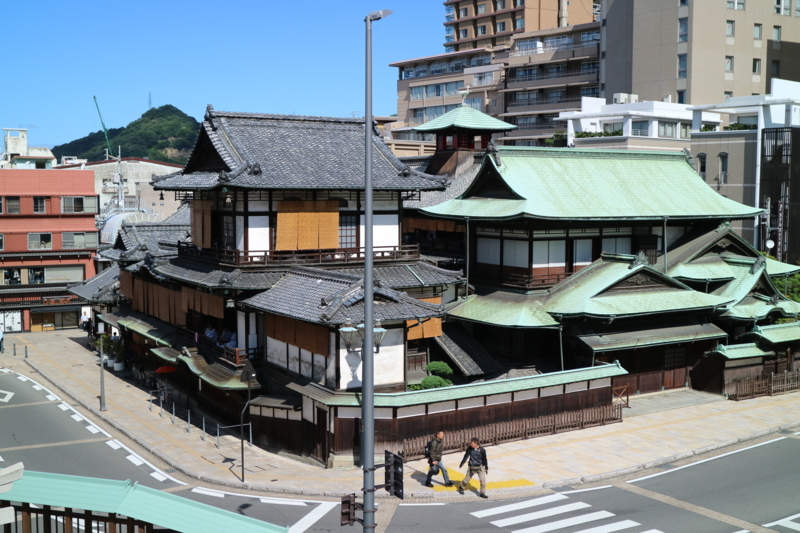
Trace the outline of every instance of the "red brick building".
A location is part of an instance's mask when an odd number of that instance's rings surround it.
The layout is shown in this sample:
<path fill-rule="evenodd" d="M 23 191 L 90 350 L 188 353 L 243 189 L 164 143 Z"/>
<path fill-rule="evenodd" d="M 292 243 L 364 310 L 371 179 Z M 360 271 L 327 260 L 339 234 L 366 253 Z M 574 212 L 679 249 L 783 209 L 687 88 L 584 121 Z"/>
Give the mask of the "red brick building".
<path fill-rule="evenodd" d="M 0 169 L 0 327 L 5 331 L 39 331 L 77 326 L 82 300 L 66 291 L 67 284 L 84 280 L 96 274 L 93 252 L 98 246 L 98 232 L 95 225 L 95 215 L 98 211 L 98 202 L 94 187 L 94 175 L 93 171 L 13 169 Z"/>

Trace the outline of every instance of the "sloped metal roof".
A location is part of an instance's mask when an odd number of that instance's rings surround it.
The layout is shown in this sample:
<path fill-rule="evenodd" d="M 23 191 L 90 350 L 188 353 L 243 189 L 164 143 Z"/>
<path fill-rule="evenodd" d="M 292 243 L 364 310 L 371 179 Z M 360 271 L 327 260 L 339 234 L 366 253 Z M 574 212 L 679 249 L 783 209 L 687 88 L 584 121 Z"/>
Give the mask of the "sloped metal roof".
<path fill-rule="evenodd" d="M 469 106 L 462 104 L 462 105 L 422 125 L 412 128 L 414 131 L 431 133 L 436 132 L 444 132 L 450 130 L 470 130 L 492 132 L 498 132 L 509 131 L 517 128 L 517 126 L 500 120 L 490 116 Z"/>

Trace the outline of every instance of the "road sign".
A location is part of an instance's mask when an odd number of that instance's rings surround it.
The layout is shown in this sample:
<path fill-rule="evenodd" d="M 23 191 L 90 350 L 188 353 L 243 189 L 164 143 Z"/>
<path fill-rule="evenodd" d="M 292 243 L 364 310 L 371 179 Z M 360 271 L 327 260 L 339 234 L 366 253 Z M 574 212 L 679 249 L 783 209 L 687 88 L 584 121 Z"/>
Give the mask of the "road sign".
<path fill-rule="evenodd" d="M 403 499 L 403 457 L 386 450 L 385 453 L 385 489 L 393 496 Z"/>
<path fill-rule="evenodd" d="M 356 502 L 356 494 L 349 494 L 341 497 L 341 526 L 349 525 L 351 526 L 358 522 L 362 521 L 356 517 L 356 511 L 361 509 L 361 505 Z"/>

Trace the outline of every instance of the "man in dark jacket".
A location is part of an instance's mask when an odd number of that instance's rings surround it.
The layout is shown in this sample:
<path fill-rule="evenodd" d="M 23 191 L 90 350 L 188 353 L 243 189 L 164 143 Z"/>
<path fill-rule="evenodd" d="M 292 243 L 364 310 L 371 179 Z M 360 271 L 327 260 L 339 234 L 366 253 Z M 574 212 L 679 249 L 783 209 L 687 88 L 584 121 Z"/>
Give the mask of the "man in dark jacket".
<path fill-rule="evenodd" d="M 467 474 L 460 484 L 457 489 L 460 494 L 464 494 L 464 490 L 473 475 L 477 474 L 480 482 L 480 491 L 479 496 L 482 498 L 489 498 L 486 494 L 486 476 L 488 473 L 488 462 L 485 449 L 481 447 L 477 438 L 472 438 L 470 443 L 460 464 L 461 468 L 468 462 L 468 469 Z"/>
<path fill-rule="evenodd" d="M 433 487 L 432 481 L 432 476 L 436 473 L 435 470 L 440 470 L 444 478 L 445 486 L 450 487 L 454 485 L 450 480 L 446 467 L 442 461 L 443 445 L 444 431 L 439 431 L 429 444 L 429 456 L 428 454 L 429 469 L 426 480 L 425 486 L 429 487 Z"/>

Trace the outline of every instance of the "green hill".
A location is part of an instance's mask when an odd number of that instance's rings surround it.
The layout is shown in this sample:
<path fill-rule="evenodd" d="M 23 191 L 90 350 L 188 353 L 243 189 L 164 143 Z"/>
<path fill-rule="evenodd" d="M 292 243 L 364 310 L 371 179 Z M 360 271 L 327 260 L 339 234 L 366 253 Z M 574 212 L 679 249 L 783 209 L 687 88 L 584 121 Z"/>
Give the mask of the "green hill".
<path fill-rule="evenodd" d="M 141 117 L 122 128 L 113 128 L 108 130 L 110 142 L 115 154 L 121 145 L 122 157 L 140 157 L 162 162 L 185 164 L 196 141 L 200 125 L 194 118 L 187 115 L 172 105 L 165 105 L 147 111 Z M 60 160 L 63 155 L 74 156 L 91 161 L 100 161 L 105 159 L 106 142 L 102 130 L 90 134 L 82 138 L 54 147 L 51 152 Z"/>

